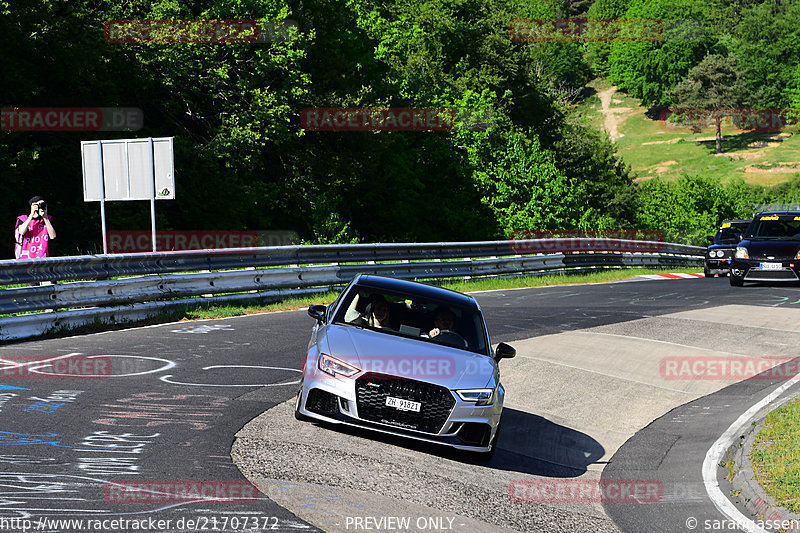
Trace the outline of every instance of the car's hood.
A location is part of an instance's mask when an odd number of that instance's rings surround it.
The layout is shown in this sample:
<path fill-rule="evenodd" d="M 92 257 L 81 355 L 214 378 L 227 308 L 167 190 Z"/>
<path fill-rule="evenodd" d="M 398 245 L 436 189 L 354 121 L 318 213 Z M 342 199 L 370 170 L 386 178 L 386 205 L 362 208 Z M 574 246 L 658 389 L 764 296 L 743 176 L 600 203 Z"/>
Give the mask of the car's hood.
<path fill-rule="evenodd" d="M 746 240 L 741 242 L 739 246 L 745 247 L 748 251 L 750 258 L 759 258 L 772 256 L 777 259 L 782 258 L 794 258 L 800 248 L 800 241 L 792 240 Z"/>
<path fill-rule="evenodd" d="M 338 325 L 328 325 L 320 342 L 321 351 L 350 364 L 366 372 L 395 375 L 438 384 L 450 388 L 483 388 L 491 383 L 496 370 L 496 363 L 488 356 L 423 341 L 355 327 Z"/>

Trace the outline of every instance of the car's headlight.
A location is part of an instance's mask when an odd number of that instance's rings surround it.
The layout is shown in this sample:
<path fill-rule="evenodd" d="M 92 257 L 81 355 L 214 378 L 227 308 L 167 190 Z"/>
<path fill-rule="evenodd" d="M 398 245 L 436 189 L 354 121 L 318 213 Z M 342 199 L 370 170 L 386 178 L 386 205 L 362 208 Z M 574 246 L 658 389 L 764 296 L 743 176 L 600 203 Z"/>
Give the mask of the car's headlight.
<path fill-rule="evenodd" d="M 736 247 L 735 257 L 739 259 L 749 259 L 749 257 L 748 250 L 744 247 Z"/>
<path fill-rule="evenodd" d="M 796 255 L 795 257 L 796 259 L 800 259 L 800 250 L 799 250 Z"/>
<path fill-rule="evenodd" d="M 494 402 L 494 389 L 466 389 L 464 390 L 456 390 L 456 392 L 463 401 L 474 402 L 477 406 L 490 405 Z"/>
<path fill-rule="evenodd" d="M 360 372 L 360 369 L 323 353 L 319 356 L 318 365 L 319 369 L 333 376 L 338 374 L 346 377 L 350 377 Z"/>
<path fill-rule="evenodd" d="M 712 250 L 709 255 L 713 258 L 713 257 L 717 257 L 720 256 L 719 252 L 716 250 Z"/>

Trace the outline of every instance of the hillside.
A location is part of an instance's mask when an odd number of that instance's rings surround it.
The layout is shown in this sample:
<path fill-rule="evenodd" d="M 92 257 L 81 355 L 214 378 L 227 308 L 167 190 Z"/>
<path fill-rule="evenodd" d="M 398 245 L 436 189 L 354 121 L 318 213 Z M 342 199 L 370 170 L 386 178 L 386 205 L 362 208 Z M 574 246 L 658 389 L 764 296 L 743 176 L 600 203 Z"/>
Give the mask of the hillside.
<path fill-rule="evenodd" d="M 647 109 L 639 105 L 638 101 L 620 92 L 605 79 L 596 79 L 587 86 L 596 91 L 579 107 L 595 127 L 604 129 L 616 144 L 618 153 L 632 168 L 638 181 L 658 177 L 675 179 L 685 174 L 720 178 L 724 180 L 739 176 L 751 184 L 772 185 L 790 180 L 794 176 L 800 175 L 800 138 L 796 127 L 788 128 L 780 132 L 762 133 L 723 127 L 722 154 L 714 154 L 715 136 L 714 127 L 705 127 L 694 133 L 690 127 L 668 125 L 665 121 L 653 120 L 646 116 Z"/>

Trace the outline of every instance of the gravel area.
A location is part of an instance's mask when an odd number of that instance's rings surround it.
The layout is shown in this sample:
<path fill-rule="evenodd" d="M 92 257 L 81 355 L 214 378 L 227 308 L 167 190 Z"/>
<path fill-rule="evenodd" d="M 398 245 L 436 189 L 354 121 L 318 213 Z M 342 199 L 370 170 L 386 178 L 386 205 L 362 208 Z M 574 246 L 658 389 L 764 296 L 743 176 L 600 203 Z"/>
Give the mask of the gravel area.
<path fill-rule="evenodd" d="M 267 495 L 286 497 L 279 504 L 324 530 L 338 529 L 315 521 L 310 503 L 295 496 L 301 484 L 311 484 L 319 490 L 341 489 L 355 505 L 334 507 L 340 513 L 339 524 L 348 516 L 368 514 L 368 509 L 385 509 L 389 501 L 392 514 L 416 516 L 424 509 L 474 520 L 465 530 L 496 531 L 500 528 L 529 532 L 571 531 L 576 532 L 606 532 L 619 531 L 598 504 L 551 505 L 513 502 L 509 496 L 509 482 L 521 479 L 538 479 L 524 470 L 525 457 L 519 457 L 519 468 L 495 468 L 462 460 L 451 453 L 447 454 L 422 446 L 348 430 L 329 429 L 293 419 L 293 400 L 274 407 L 247 424 L 237 435 L 231 453 L 234 462 L 246 477 L 263 487 L 286 482 L 286 486 Z M 597 479 L 598 472 L 586 472 L 584 478 Z M 294 497 L 288 495 L 288 485 L 295 492 Z"/>

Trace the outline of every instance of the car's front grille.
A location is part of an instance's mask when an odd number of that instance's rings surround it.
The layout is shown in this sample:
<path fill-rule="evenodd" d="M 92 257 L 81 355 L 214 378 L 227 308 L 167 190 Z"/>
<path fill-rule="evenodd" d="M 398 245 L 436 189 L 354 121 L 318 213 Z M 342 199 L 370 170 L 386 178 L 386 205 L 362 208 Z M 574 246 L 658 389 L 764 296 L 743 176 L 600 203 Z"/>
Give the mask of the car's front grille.
<path fill-rule="evenodd" d="M 750 269 L 744 279 L 750 281 L 791 280 L 796 280 L 798 279 L 794 271 L 790 269 L 780 270 L 768 270 Z"/>
<path fill-rule="evenodd" d="M 414 380 L 373 373 L 368 373 L 356 380 L 356 393 L 358 413 L 359 417 L 365 420 L 428 433 L 438 433 L 446 421 L 456 402 L 451 392 L 445 387 Z M 421 403 L 420 412 L 401 410 L 386 405 L 386 397 L 392 397 Z"/>

